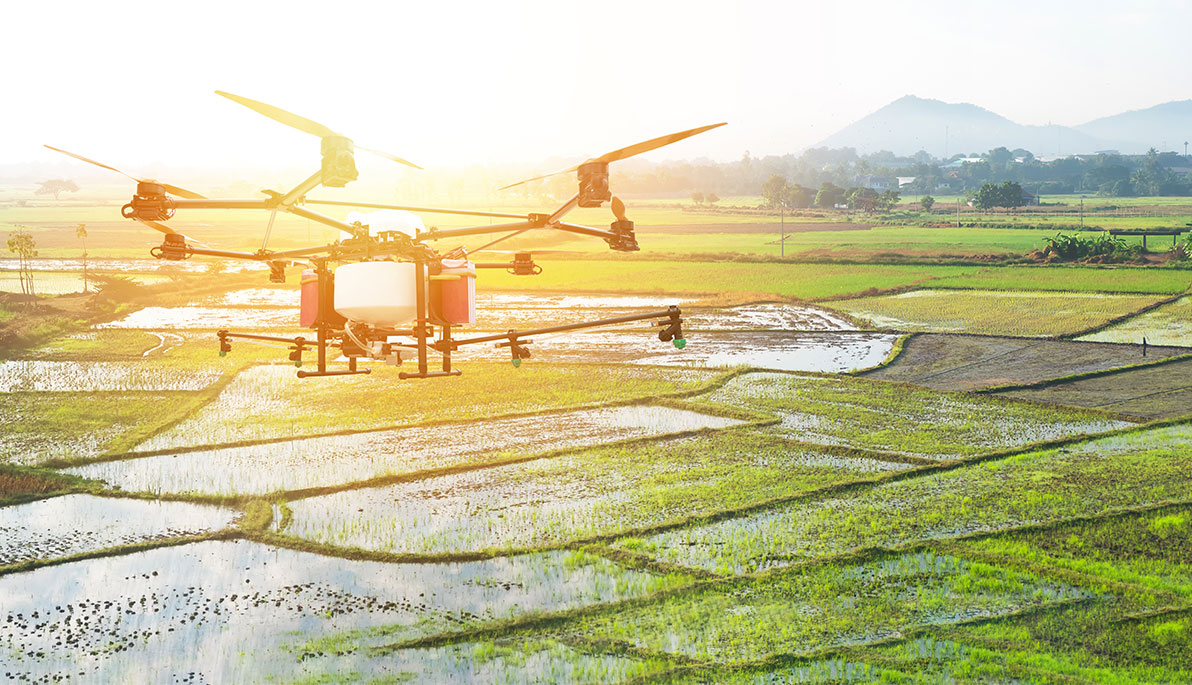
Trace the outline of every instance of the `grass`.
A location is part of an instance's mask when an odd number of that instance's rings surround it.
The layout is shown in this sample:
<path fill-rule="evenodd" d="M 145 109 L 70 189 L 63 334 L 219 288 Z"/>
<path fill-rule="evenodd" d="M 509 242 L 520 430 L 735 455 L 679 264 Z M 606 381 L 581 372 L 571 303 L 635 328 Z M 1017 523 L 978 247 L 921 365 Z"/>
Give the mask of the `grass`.
<path fill-rule="evenodd" d="M 961 332 L 966 331 L 997 335 L 1054 337 L 1088 329 L 1154 304 L 1159 298 L 1148 295 L 1108 295 L 1084 293 L 926 290 L 878 297 L 867 297 L 836 302 L 832 306 L 881 327 L 913 331 Z"/>
<path fill-rule="evenodd" d="M 1002 291 L 1000 290 L 1177 294 L 1192 287 L 1192 272 L 1159 268 L 1114 266 L 1110 268 L 1071 266 L 1001 266 L 983 268 L 974 272 L 954 277 L 941 278 L 931 283 L 932 288 L 953 288 Z"/>

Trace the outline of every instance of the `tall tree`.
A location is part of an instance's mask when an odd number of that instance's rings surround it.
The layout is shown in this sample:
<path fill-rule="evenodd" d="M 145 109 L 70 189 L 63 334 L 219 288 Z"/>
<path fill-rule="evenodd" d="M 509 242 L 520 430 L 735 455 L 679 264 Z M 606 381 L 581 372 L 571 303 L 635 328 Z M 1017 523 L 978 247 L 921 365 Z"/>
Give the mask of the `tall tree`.
<path fill-rule="evenodd" d="M 19 266 L 19 277 L 23 295 L 35 295 L 30 260 L 36 257 L 38 253 L 32 235 L 27 232 L 24 226 L 17 226 L 18 230 L 9 236 L 7 243 L 8 251 L 18 254 Z"/>
<path fill-rule="evenodd" d="M 79 189 L 78 185 L 72 180 L 64 179 L 53 179 L 39 182 L 41 187 L 34 191 L 36 195 L 52 194 L 57 201 L 61 192 L 77 192 Z"/>

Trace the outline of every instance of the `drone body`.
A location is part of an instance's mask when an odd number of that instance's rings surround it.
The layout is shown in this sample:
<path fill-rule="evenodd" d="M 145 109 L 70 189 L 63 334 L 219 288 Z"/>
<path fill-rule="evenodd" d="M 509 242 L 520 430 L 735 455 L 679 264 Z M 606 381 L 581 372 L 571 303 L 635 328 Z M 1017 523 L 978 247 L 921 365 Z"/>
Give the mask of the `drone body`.
<path fill-rule="evenodd" d="M 305 195 L 319 186 L 337 188 L 357 179 L 354 150 L 365 150 L 410 167 L 421 168 L 404 159 L 360 145 L 320 124 L 256 100 L 215 91 L 266 116 L 321 138 L 321 169 L 287 192 L 265 191 L 266 199 L 212 199 L 173 185 L 137 178 L 137 192 L 121 211 L 123 216 L 165 233 L 162 245 L 150 251 L 158 259 L 181 260 L 197 255 L 266 262 L 273 282 L 284 282 L 286 266 L 302 263 L 300 326 L 314 330 L 315 340 L 219 331 L 220 355 L 230 353 L 233 340 L 287 344 L 291 361 L 301 367 L 304 351 L 313 350 L 317 356 L 317 369 L 297 371 L 300 378 L 370 373 L 356 364 L 362 357 L 400 364 L 404 353 L 417 357 L 417 372 L 400 372 L 399 378 L 425 378 L 460 375 L 451 365 L 451 354 L 464 345 L 491 343 L 508 348 L 515 367 L 529 357 L 530 336 L 637 321 L 653 321 L 661 340 L 683 348 L 681 310 L 676 306 L 654 312 L 519 331 L 460 338 L 453 337 L 454 328 L 475 324 L 475 283 L 477 270 L 502 269 L 523 277 L 542 272 L 529 252 L 517 253 L 510 262 L 473 262 L 463 245 L 441 252 L 431 244 L 475 235 L 506 233 L 473 253 L 530 230 L 543 229 L 599 237 L 615 251 L 638 251 L 633 222 L 626 217 L 624 204 L 610 192 L 608 164 L 724 125 L 715 124 L 656 138 L 594 158 L 559 173 L 577 173 L 578 193 L 552 213 L 517 214 L 309 199 Z M 258 209 L 271 213 L 264 243 L 255 253 L 213 249 L 163 224 L 184 209 Z M 500 224 L 427 231 L 416 217 L 403 226 L 381 226 L 382 219 L 365 219 L 354 213 L 344 222 L 308 209 L 305 205 L 345 206 L 383 210 L 370 216 L 390 219 L 408 212 L 438 213 L 517 220 Z M 334 243 L 293 250 L 267 250 L 269 230 L 279 210 L 339 229 L 349 237 Z M 607 230 L 567 223 L 563 219 L 572 209 L 599 207 L 610 201 L 614 219 Z M 336 348 L 347 360 L 347 368 L 329 369 L 328 351 Z M 51 149 L 122 174 L 116 168 L 46 145 Z M 442 370 L 430 371 L 430 353 L 438 353 Z M 513 183 L 507 188 L 555 174 Z"/>

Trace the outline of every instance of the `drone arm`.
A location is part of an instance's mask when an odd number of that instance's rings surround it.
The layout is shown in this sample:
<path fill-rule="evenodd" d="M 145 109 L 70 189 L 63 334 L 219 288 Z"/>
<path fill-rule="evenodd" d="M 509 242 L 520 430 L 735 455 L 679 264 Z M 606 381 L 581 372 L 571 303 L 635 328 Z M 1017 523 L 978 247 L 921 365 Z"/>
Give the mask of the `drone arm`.
<path fill-rule="evenodd" d="M 522 331 L 513 330 L 503 333 L 446 341 L 442 341 L 454 349 L 461 345 L 520 339 L 534 335 L 539 335 L 577 330 L 654 319 L 681 320 L 681 310 L 676 306 L 672 306 L 667 309 L 641 314 L 630 315 L 528 330 Z"/>
<path fill-rule="evenodd" d="M 282 209 L 288 209 L 292 205 L 301 200 L 306 193 L 316 188 L 322 184 L 323 172 L 321 169 L 279 198 L 278 203 Z"/>
<path fill-rule="evenodd" d="M 607 230 L 597 229 L 580 225 L 561 222 L 555 226 L 558 230 L 601 238 L 607 240 L 614 237 L 613 233 Z"/>
<path fill-rule="evenodd" d="M 438 240 L 457 237 L 501 232 L 526 230 L 543 227 L 542 222 L 528 221 L 514 223 L 487 225 L 450 229 L 435 229 L 418 235 L 418 240 Z"/>
<path fill-rule="evenodd" d="M 402 210 L 420 213 L 435 213 L 468 216 L 490 217 L 495 218 L 526 219 L 528 215 L 520 214 L 502 213 L 492 212 L 411 206 L 361 202 L 318 200 L 307 199 L 302 202 L 308 204 L 354 207 L 373 209 L 387 209 Z"/>

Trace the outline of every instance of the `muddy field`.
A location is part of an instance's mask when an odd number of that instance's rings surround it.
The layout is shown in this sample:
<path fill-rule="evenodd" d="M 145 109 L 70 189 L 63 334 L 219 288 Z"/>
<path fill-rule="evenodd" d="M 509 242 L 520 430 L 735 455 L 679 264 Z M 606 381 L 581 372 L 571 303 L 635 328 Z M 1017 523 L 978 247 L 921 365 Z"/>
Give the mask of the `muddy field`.
<path fill-rule="evenodd" d="M 924 333 L 914 335 L 905 342 L 901 353 L 891 364 L 865 374 L 870 378 L 906 382 L 942 390 L 972 391 L 997 386 L 1030 384 L 1049 379 L 1104 370 L 1192 353 L 1192 348 L 1150 345 L 1144 357 L 1141 345 L 1079 342 L 1062 340 L 1037 340 L 999 336 Z"/>

